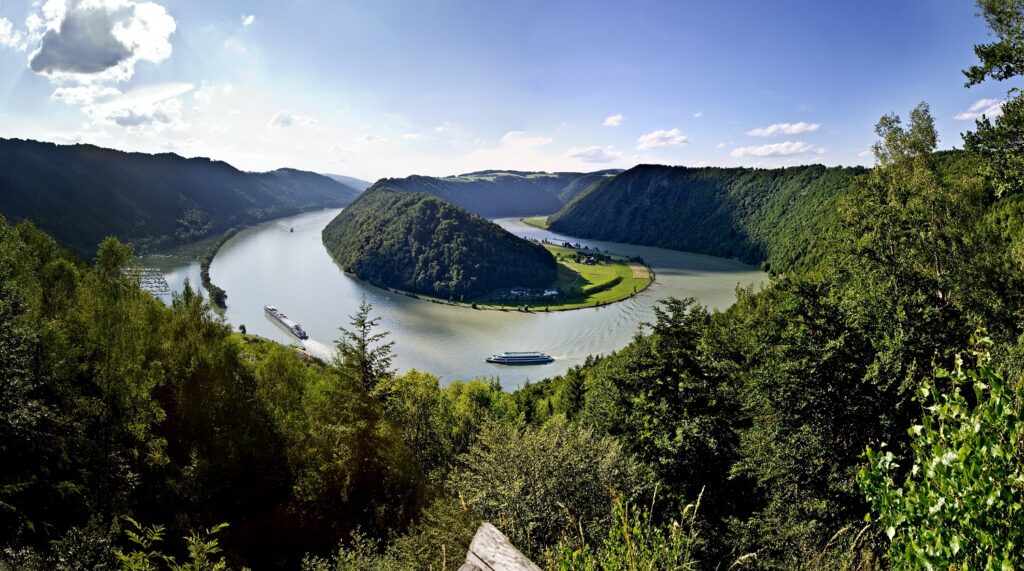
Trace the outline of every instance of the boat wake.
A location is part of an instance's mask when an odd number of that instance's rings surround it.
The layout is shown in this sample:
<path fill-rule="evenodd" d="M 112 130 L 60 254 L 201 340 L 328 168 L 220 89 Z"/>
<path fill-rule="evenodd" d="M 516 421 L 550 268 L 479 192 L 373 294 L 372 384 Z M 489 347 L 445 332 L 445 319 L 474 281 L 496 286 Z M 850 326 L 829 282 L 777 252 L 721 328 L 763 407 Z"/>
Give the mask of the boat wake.
<path fill-rule="evenodd" d="M 308 339 L 303 342 L 304 348 L 310 353 L 315 356 L 326 361 L 331 359 L 335 352 L 334 347 L 312 339 Z"/>

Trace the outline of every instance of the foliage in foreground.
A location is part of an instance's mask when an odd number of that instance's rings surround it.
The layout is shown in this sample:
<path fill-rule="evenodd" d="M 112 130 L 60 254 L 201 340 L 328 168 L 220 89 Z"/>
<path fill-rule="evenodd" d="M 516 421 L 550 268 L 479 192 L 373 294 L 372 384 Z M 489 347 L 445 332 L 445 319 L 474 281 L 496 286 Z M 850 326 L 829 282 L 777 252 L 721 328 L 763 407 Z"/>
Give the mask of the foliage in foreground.
<path fill-rule="evenodd" d="M 912 441 L 908 467 L 891 451 L 867 449 L 868 465 L 861 470 L 860 480 L 870 502 L 874 523 L 892 542 L 888 553 L 894 569 L 936 568 L 987 569 L 1014 569 L 1024 558 L 1024 393 L 1019 386 L 1011 386 L 993 370 L 988 353 L 989 339 L 979 339 L 971 355 L 977 359 L 976 368 L 967 368 L 959 357 L 952 372 L 937 368 L 935 378 L 919 388 L 924 416 L 909 431 Z"/>
<path fill-rule="evenodd" d="M 698 532 L 697 521 L 700 500 L 683 508 L 680 518 L 661 525 L 657 524 L 650 509 L 624 501 L 620 496 L 614 503 L 611 524 L 608 528 L 608 534 L 601 543 L 589 543 L 581 536 L 582 547 L 574 548 L 563 545 L 561 552 L 548 559 L 548 568 L 564 571 L 637 571 L 650 569 L 688 571 L 699 568 L 696 553 L 700 540 Z"/>

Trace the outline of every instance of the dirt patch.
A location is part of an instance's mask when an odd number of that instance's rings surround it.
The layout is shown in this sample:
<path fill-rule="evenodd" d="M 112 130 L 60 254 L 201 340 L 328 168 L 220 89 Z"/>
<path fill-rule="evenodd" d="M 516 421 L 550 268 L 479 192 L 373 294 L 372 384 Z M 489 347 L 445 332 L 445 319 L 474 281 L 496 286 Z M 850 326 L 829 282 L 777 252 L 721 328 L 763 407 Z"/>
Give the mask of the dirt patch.
<path fill-rule="evenodd" d="M 632 277 L 638 279 L 646 279 L 650 278 L 650 271 L 645 265 L 634 263 L 629 264 L 629 266 L 632 271 Z"/>

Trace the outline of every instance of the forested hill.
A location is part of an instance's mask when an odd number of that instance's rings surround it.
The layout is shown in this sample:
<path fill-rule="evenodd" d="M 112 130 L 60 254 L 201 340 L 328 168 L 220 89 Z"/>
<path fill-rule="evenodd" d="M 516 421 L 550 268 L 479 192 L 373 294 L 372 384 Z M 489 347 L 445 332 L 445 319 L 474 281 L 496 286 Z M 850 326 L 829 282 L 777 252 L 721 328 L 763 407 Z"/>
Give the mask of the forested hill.
<path fill-rule="evenodd" d="M 698 168 L 640 165 L 602 183 L 577 197 L 549 219 L 551 230 L 575 236 L 663 247 L 743 260 L 749 263 L 767 261 L 770 268 L 780 271 L 806 267 L 820 259 L 825 243 L 815 239 L 834 225 L 840 197 L 849 191 L 855 177 L 865 172 L 864 168 L 826 168 L 822 164 L 769 170 L 742 168 Z"/>
<path fill-rule="evenodd" d="M 428 194 L 396 192 L 378 183 L 337 216 L 323 231 L 323 242 L 342 269 L 379 286 L 390 287 L 444 298 L 471 299 L 499 288 L 545 286 L 555 281 L 556 261 L 543 247 L 524 241 L 485 219 Z"/>
<path fill-rule="evenodd" d="M 345 206 L 358 196 L 358 190 L 316 173 L 285 169 L 264 173 L 244 173 L 226 163 L 202 158 L 187 159 L 173 154 L 154 155 L 124 152 L 87 145 L 62 146 L 49 143 L 0 138 L 0 212 L 11 221 L 31 219 L 66 246 L 90 257 L 101 239 L 111 234 L 144 248 L 158 248 L 215 235 L 233 226 L 318 208 Z"/>
<path fill-rule="evenodd" d="M 592 173 L 580 173 L 560 172 L 556 173 L 488 170 L 442 178 L 416 175 L 400 179 L 383 179 L 380 183 L 393 190 L 401 192 L 421 192 L 432 195 L 482 216 L 491 218 L 550 214 L 556 212 L 567 202 L 593 184 L 620 172 L 616 170 L 599 171 Z"/>

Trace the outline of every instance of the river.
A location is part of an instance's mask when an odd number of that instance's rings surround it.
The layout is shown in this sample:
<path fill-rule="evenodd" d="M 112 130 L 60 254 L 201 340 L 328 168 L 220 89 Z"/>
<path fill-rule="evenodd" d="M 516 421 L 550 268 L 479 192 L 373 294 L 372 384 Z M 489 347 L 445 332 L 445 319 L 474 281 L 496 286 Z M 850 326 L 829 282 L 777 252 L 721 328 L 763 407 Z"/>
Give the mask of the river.
<path fill-rule="evenodd" d="M 414 368 L 435 374 L 444 380 L 497 377 L 505 389 L 513 389 L 528 381 L 560 374 L 592 354 L 606 354 L 626 346 L 642 323 L 652 321 L 655 302 L 670 296 L 691 297 L 706 305 L 722 309 L 734 302 L 736 286 L 763 282 L 768 276 L 754 267 L 736 261 L 656 248 L 572 238 L 522 224 L 518 219 L 500 219 L 495 222 L 516 235 L 533 238 L 577 242 L 627 256 L 640 255 L 656 273 L 656 280 L 648 289 L 630 299 L 599 308 L 547 313 L 484 311 L 429 302 L 386 291 L 344 275 L 321 243 L 321 230 L 341 210 L 331 209 L 275 220 L 243 230 L 225 244 L 211 263 L 211 279 L 228 293 L 227 319 L 235 328 L 244 324 L 248 332 L 287 343 L 301 343 L 264 315 L 263 306 L 272 303 L 302 325 L 311 338 L 303 344 L 312 353 L 328 357 L 341 325 L 346 327 L 364 295 L 374 307 L 374 312 L 395 343 L 395 366 L 402 371 Z M 483 357 L 501 351 L 535 351 L 550 353 L 557 360 L 549 365 L 512 367 L 486 363 Z M 164 268 L 173 289 L 179 289 L 183 277 L 197 273 L 195 265 L 182 268 Z"/>

